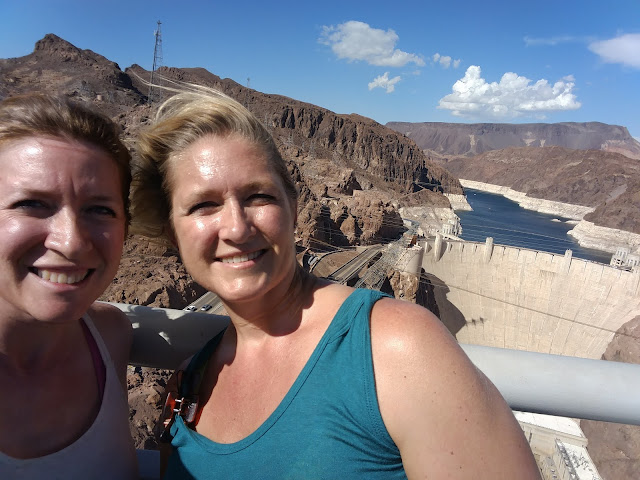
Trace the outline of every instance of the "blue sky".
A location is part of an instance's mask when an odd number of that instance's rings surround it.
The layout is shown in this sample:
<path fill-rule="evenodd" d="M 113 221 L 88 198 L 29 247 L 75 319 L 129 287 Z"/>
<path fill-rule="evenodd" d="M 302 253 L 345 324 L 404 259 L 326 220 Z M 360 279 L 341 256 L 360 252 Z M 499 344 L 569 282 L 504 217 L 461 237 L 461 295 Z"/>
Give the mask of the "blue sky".
<path fill-rule="evenodd" d="M 122 69 L 136 63 L 148 69 L 152 68 L 155 22 L 161 20 L 163 65 L 181 67 L 203 67 L 220 77 L 227 77 L 262 92 L 280 94 L 321 106 L 338 113 L 358 113 L 384 124 L 389 121 L 496 122 L 530 122 L 595 121 L 626 126 L 632 135 L 640 139 L 640 0 L 603 1 L 581 0 L 521 2 L 515 1 L 348 1 L 222 1 L 194 2 L 122 0 L 103 1 L 5 0 L 0 10 L 0 59 L 31 54 L 36 41 L 51 32 L 83 49 L 92 50 L 118 63 Z"/>

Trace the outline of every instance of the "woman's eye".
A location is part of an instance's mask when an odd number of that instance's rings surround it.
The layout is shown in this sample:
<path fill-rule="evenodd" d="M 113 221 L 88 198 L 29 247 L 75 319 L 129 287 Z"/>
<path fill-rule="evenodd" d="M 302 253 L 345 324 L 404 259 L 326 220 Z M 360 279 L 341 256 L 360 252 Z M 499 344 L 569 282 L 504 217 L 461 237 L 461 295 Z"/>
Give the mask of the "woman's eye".
<path fill-rule="evenodd" d="M 189 215 L 197 213 L 200 213 L 206 210 L 214 209 L 219 206 L 216 202 L 208 201 L 204 202 L 201 202 L 194 205 L 188 209 L 188 213 Z"/>
<path fill-rule="evenodd" d="M 93 214 L 108 216 L 113 217 L 117 217 L 117 214 L 115 210 L 110 207 L 100 205 L 96 205 L 89 208 L 88 211 Z"/>
<path fill-rule="evenodd" d="M 46 203 L 42 201 L 33 199 L 25 199 L 14 203 L 13 206 L 14 208 L 25 209 L 44 209 L 48 207 Z"/>
<path fill-rule="evenodd" d="M 257 193 L 259 194 L 254 194 L 249 197 L 249 202 L 254 203 L 263 204 L 270 203 L 276 200 L 276 198 L 272 195 L 264 193 Z"/>

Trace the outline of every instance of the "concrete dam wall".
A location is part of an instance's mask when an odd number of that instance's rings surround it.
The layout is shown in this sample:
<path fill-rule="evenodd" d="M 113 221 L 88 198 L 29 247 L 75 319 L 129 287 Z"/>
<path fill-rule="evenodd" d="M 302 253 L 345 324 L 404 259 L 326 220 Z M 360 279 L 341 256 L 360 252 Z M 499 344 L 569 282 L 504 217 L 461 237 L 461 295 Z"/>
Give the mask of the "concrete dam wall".
<path fill-rule="evenodd" d="M 427 241 L 421 253 L 422 275 L 429 280 L 440 318 L 461 343 L 465 343 L 597 359 L 601 357 L 616 331 L 625 323 L 640 314 L 640 273 L 620 270 L 594 262 L 573 258 L 569 250 L 565 256 L 514 247 L 494 246 L 490 237 L 485 244 L 444 239 L 438 235 L 435 240 Z"/>

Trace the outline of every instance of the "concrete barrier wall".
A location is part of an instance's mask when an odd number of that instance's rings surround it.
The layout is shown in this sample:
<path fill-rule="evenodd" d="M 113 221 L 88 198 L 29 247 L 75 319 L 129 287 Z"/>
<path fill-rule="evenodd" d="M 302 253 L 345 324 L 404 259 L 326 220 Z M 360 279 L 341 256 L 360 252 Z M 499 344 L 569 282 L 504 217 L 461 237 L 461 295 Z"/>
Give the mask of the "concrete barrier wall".
<path fill-rule="evenodd" d="M 640 314 L 640 273 L 624 271 L 590 261 L 526 249 L 471 242 L 460 242 L 440 239 L 442 246 L 433 241 L 426 243 L 422 261 L 422 268 L 435 287 L 446 290 L 446 300 L 453 305 L 439 306 L 443 317 L 456 310 L 464 316 L 464 325 L 458 323 L 454 332 L 458 340 L 463 343 L 599 359 L 620 326 Z M 448 318 L 441 318 L 449 326 Z"/>

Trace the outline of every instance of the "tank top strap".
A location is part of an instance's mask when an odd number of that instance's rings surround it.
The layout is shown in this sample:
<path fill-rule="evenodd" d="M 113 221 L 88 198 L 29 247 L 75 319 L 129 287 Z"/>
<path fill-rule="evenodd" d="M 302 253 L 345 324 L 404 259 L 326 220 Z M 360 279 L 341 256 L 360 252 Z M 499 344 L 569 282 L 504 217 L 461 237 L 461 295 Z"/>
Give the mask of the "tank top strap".
<path fill-rule="evenodd" d="M 103 399 L 106 379 L 106 367 L 96 341 L 84 318 L 81 322 L 82 329 L 89 348 L 96 376 L 100 399 Z"/>
<path fill-rule="evenodd" d="M 210 358 L 220 342 L 226 330 L 226 328 L 206 343 L 192 358 L 184 372 L 182 379 L 179 386 L 179 392 L 182 397 L 194 395 L 199 391 L 199 387 Z"/>
<path fill-rule="evenodd" d="M 112 360 L 108 349 L 100 333 L 89 315 L 86 313 L 82 316 L 82 320 L 89 330 L 95 342 L 95 344 L 98 348 L 101 357 L 105 365 L 112 363 Z"/>
<path fill-rule="evenodd" d="M 355 325 L 359 325 L 366 321 L 367 327 L 371 310 L 374 304 L 382 298 L 390 296 L 377 290 L 364 289 L 358 288 L 353 291 L 344 301 L 338 310 L 327 332 L 329 338 L 334 338 L 343 334 Z"/>

